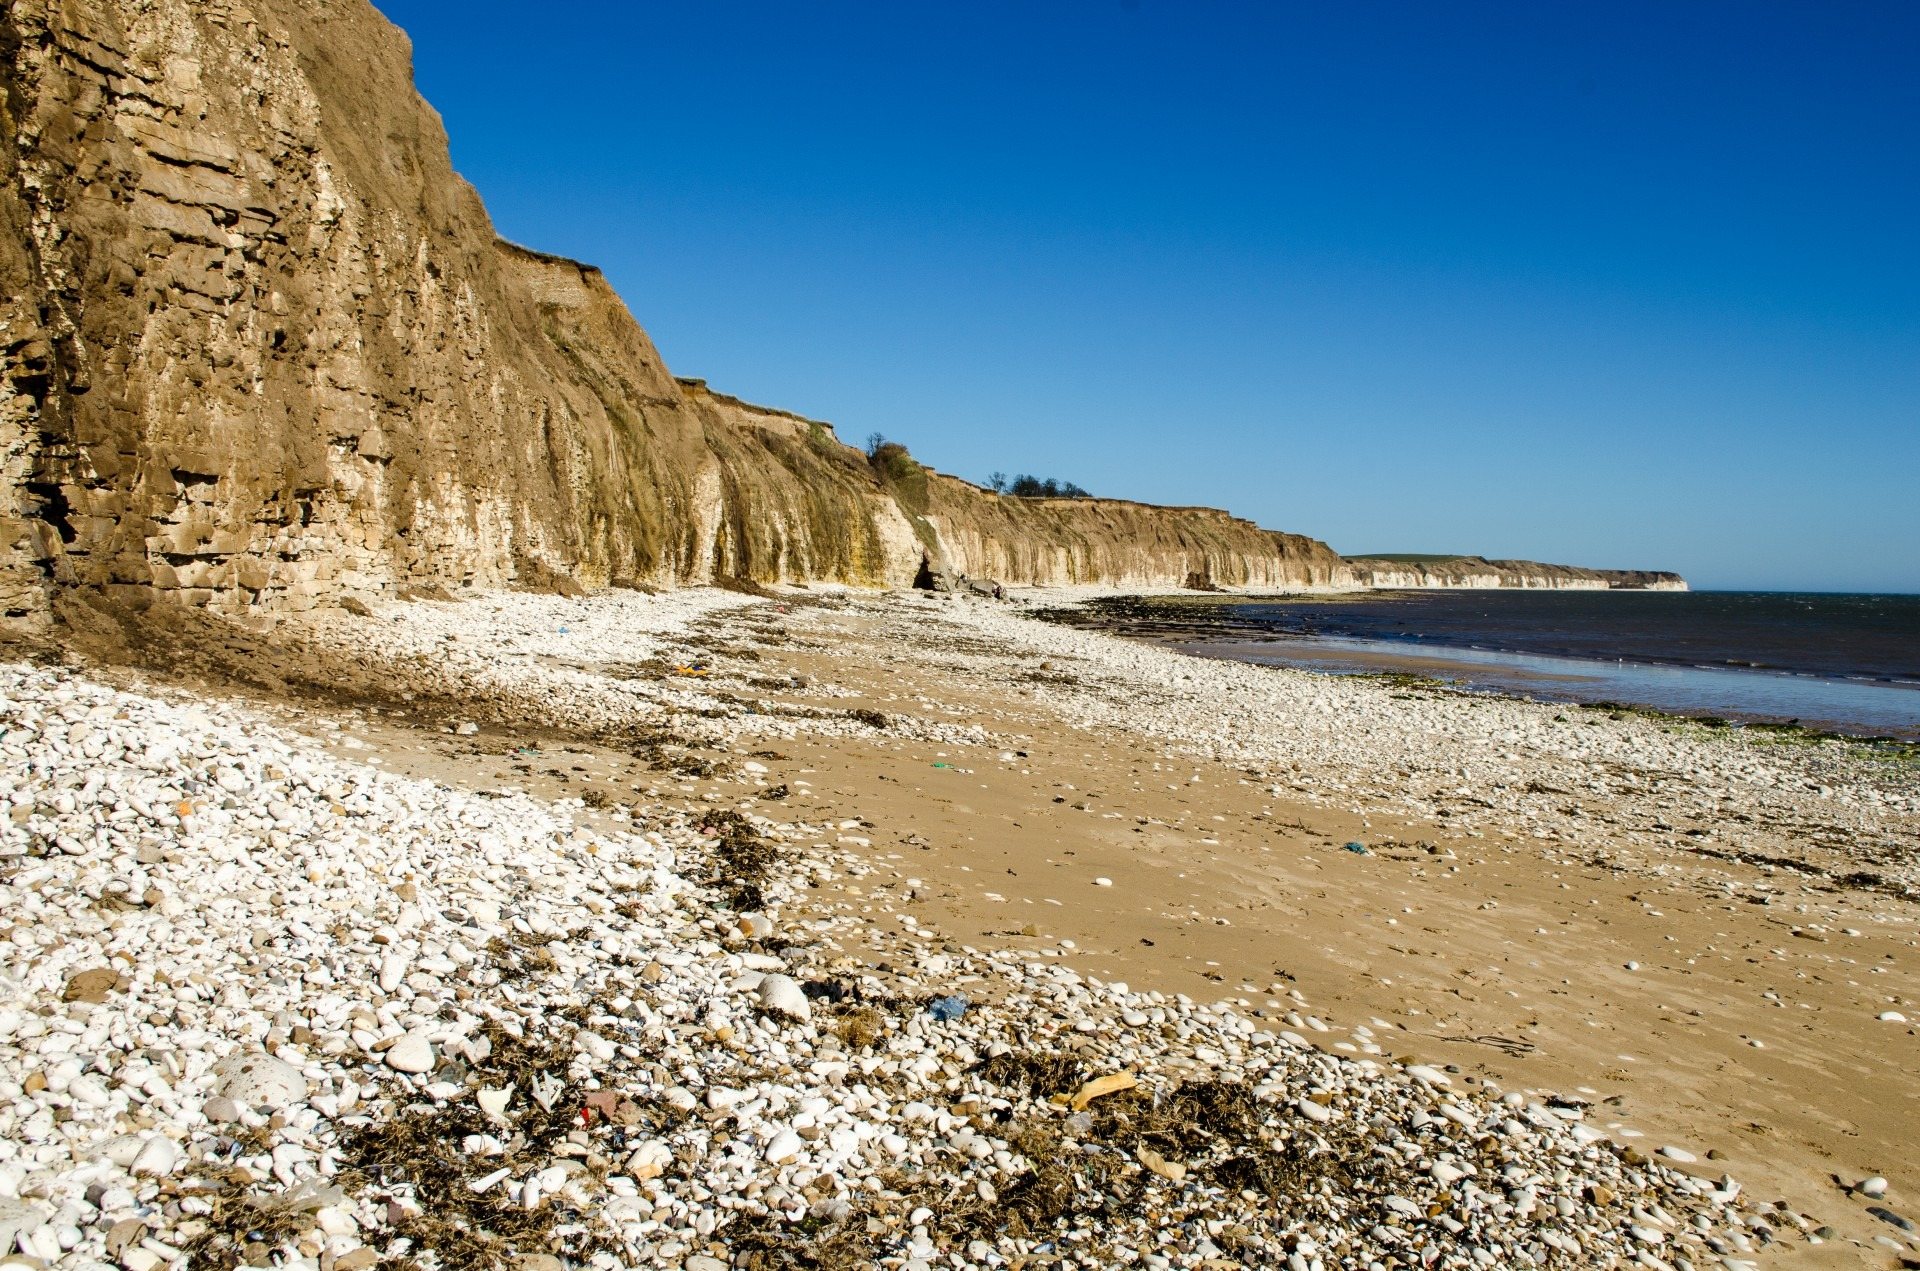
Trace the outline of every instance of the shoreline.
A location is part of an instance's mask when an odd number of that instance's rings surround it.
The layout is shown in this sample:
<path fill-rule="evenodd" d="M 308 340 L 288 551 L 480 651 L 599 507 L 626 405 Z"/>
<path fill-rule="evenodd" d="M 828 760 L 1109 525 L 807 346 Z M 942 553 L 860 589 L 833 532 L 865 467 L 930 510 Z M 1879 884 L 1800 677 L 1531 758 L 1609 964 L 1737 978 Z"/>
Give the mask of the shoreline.
<path fill-rule="evenodd" d="M 1868 696 L 1855 702 L 1861 717 L 1830 713 L 1843 703 L 1802 698 L 1798 714 L 1776 703 L 1770 710 L 1760 703 L 1769 685 L 1790 695 L 1920 691 L 1920 682 L 1895 676 L 1648 656 L 1636 652 L 1612 658 L 1463 641 L 1443 635 L 1415 640 L 1372 636 L 1337 636 L 1272 628 L 1253 621 L 1187 622 L 1146 611 L 1135 613 L 1100 607 L 1101 600 L 1162 605 L 1179 597 L 1144 594 L 1082 599 L 1063 598 L 1034 615 L 1045 621 L 1171 648 L 1191 656 L 1246 662 L 1326 675 L 1386 675 L 1422 679 L 1463 692 L 1592 708 L 1622 709 L 1718 727 L 1751 727 L 1899 746 L 1920 744 L 1920 716 L 1909 722 L 1873 718 L 1888 703 Z M 1300 600 L 1295 595 L 1239 598 L 1196 598 L 1195 609 L 1210 599 L 1222 605 Z M 1726 692 L 1716 697 L 1704 687 L 1723 675 Z M 1620 681 L 1613 687 L 1576 688 L 1580 681 Z M 1661 675 L 1700 683 L 1659 685 Z M 1688 703 L 1686 696 L 1710 698 Z"/>
<path fill-rule="evenodd" d="M 860 988 L 894 1042 L 875 1052 L 835 1042 L 847 1059 L 987 1053 L 1019 1035 L 1094 1072 L 1125 1069 L 1162 1095 L 1229 1072 L 1269 1074 L 1286 1096 L 1264 1115 L 1284 1136 L 1315 1119 L 1287 1102 L 1320 1089 L 1337 1114 L 1406 1116 L 1412 1095 L 1499 1110 L 1491 1137 L 1591 1133 L 1584 1147 L 1667 1189 L 1646 1213 L 1744 1181 L 1746 1193 L 1708 1203 L 1709 1231 L 1655 1222 L 1639 1244 L 1626 1205 L 1540 1174 L 1535 1193 L 1596 1266 L 1641 1249 L 1806 1266 L 1896 1264 L 1883 1241 L 1905 1239 L 1824 1177 L 1887 1174 L 1893 1211 L 1910 1210 L 1914 1028 L 1873 1017 L 1915 1000 L 1920 907 L 1888 890 L 1913 886 L 1920 805 L 1910 767 L 1828 743 L 1770 748 L 1725 735 L 1675 735 L 1640 717 L 1554 724 L 1552 708 L 1191 658 L 967 600 L 806 589 L 763 601 L 722 592 L 383 604 L 370 619 L 323 613 L 251 631 L 210 623 L 178 664 L 123 668 L 134 650 L 103 643 L 85 674 L 132 690 L 200 694 L 223 721 L 238 711 L 317 739 L 328 763 L 377 768 L 414 798 L 558 819 L 556 833 L 619 860 L 636 832 L 683 882 L 659 917 L 690 925 L 648 937 L 693 958 L 656 981 L 671 989 L 705 965 L 744 983 L 769 956 L 795 975 Z M 1169 1265 L 1276 1260 L 1327 1244 L 1309 1225 L 1384 1252 L 1368 1227 L 1444 1242 L 1490 1240 L 1520 1261 L 1500 1191 L 1462 1190 L 1443 1154 L 1393 1165 L 1391 1187 L 1466 1224 L 1301 1201 L 1298 1229 L 1267 1226 L 1261 1206 L 1207 1210 L 1173 1165 L 1207 1178 L 1223 1161 L 1163 1142 L 1112 1178 L 1155 1213 L 1246 1224 L 1251 1245 L 1182 1246 Z M 1059 1134 L 1044 1091 L 993 1083 L 947 1057 L 924 1092 L 883 1063 L 866 1074 L 922 1169 L 1011 1189 L 1029 1175 L 1000 1122 L 912 1121 L 915 1097 L 947 1117 L 970 1089 Z M 815 998 L 813 1025 L 772 1027 L 742 988 L 686 979 L 689 998 L 653 995 L 688 1059 L 722 1087 L 759 1089 L 720 1068 L 772 1047 L 816 1046 L 859 1006 Z M 784 949 L 728 936 L 730 902 L 699 885 L 723 811 L 778 848 L 765 899 Z M 1019 1253 L 986 1228 L 960 1234 L 883 1190 L 835 1194 L 883 1226 L 889 1267 L 948 1249 L 981 1266 Z M 744 1226 L 666 1239 L 702 1211 L 677 1164 L 637 1186 L 660 1227 L 645 1266 L 744 1252 Z M 567 973 L 612 978 L 583 1030 L 613 1038 L 622 970 L 564 936 L 549 947 Z M 794 1127 L 803 1159 L 818 1141 L 775 1100 L 750 1118 L 720 1117 L 753 1144 Z M 807 1210 L 835 1198 L 768 1161 L 749 1172 Z M 1068 1162 L 1097 1163 L 1114 1127 L 1097 1105 Z M 929 1024 L 914 1004 L 959 989 L 971 1002 L 959 1024 Z M 728 1153 L 693 1129 L 715 1109 L 664 1135 L 672 1152 Z M 988 1140 L 985 1175 L 955 1164 L 953 1134 Z M 665 1083 L 615 1056 L 624 1091 L 664 1098 Z M 585 896 L 556 855 L 549 909 Z M 383 975 L 373 952 L 327 964 L 350 978 Z M 501 1009 L 486 974 L 463 1010 Z M 456 850 L 421 877 L 469 867 Z M 365 1045 L 406 1035 L 395 1015 Z M 1386 1204 L 1366 1183 L 1351 1204 Z M 559 925 L 609 922 L 581 909 Z M 1377 1159 L 1353 1143 L 1333 1159 Z M 364 1044 L 341 1032 L 344 1061 Z"/>

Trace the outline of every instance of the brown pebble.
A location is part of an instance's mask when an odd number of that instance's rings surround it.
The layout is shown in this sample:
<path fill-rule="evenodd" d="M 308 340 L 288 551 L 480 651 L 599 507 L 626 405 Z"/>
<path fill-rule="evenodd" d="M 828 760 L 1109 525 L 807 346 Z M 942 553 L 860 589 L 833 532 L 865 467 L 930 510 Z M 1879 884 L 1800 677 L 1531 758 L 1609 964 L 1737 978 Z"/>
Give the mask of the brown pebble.
<path fill-rule="evenodd" d="M 142 1237 L 146 1228 L 144 1221 L 138 1218 L 127 1218 L 113 1224 L 106 1236 L 105 1245 L 108 1256 L 117 1260 L 130 1247 L 138 1242 Z"/>
<path fill-rule="evenodd" d="M 77 973 L 68 979 L 63 995 L 64 1000 L 68 1002 L 104 1003 L 110 993 L 124 986 L 123 978 L 111 968 L 92 968 Z"/>

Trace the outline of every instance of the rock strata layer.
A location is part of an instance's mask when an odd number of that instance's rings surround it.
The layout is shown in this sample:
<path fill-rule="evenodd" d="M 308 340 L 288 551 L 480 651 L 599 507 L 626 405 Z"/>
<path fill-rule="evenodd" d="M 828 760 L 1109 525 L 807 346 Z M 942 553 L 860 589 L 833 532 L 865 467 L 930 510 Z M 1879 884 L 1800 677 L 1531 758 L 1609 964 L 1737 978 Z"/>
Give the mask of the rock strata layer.
<path fill-rule="evenodd" d="M 500 241 L 475 192 L 452 171 L 442 124 L 413 88 L 408 40 L 363 0 L 17 0 L 0 26 L 0 622 L 39 626 L 62 588 L 120 589 L 137 604 L 160 592 L 225 610 L 297 610 L 411 588 L 666 586 L 722 579 L 906 584 L 923 564 L 1009 583 L 1281 587 L 1366 585 L 1327 545 L 1214 512 L 1099 500 L 1016 500 L 913 466 L 889 475 L 814 420 L 750 406 L 674 376 L 597 269 Z"/>
<path fill-rule="evenodd" d="M 1358 586 L 1386 589 L 1457 588 L 1516 589 L 1686 591 L 1689 586 L 1680 575 L 1668 571 L 1606 570 L 1522 560 L 1490 560 L 1475 555 L 1427 561 L 1350 557 L 1345 562 Z"/>

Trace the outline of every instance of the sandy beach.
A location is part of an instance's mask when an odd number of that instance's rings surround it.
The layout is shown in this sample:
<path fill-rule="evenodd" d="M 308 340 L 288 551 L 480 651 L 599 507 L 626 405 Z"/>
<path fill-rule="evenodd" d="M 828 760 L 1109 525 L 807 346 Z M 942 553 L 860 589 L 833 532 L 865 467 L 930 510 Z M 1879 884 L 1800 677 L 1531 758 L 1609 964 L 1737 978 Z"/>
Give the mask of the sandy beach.
<path fill-rule="evenodd" d="M 502 972 L 449 985 L 506 946 L 370 910 L 334 937 L 352 956 L 296 949 L 327 990 L 295 977 L 259 1024 L 195 1017 L 196 1042 L 146 1038 L 147 1048 L 262 1049 L 325 1089 L 299 1114 L 235 1116 L 308 1135 L 312 1162 L 273 1149 L 265 1169 L 289 1187 L 342 1167 L 353 1106 L 382 1125 L 407 1099 L 451 1107 L 500 1076 L 465 1048 L 502 1009 L 566 1011 L 578 1022 L 574 1080 L 628 1096 L 662 1156 L 636 1163 L 583 1131 L 577 1156 L 613 1182 L 633 1225 L 596 1265 L 1356 1265 L 1911 1266 L 1920 1096 L 1920 783 L 1910 754 L 1212 660 L 1032 620 L 1028 610 L 1072 597 L 1034 592 L 1011 604 L 913 594 L 798 591 L 415 601 L 239 628 L 207 618 L 171 643 L 132 643 L 105 618 L 73 646 L 88 693 L 196 701 L 326 768 L 397 783 L 391 833 L 410 832 L 405 809 L 477 804 L 587 853 L 528 867 L 526 829 L 501 828 L 491 849 L 441 827 L 401 852 L 407 881 L 355 864 L 378 894 L 407 885 L 519 897 L 547 918 L 460 900 L 462 921 L 544 951 L 526 998 L 497 999 Z M 62 1266 L 106 1258 L 109 1234 L 153 1240 L 149 1269 L 168 1263 L 170 1225 L 221 1228 L 219 1206 L 166 1188 L 227 1141 L 203 1103 L 218 1075 L 191 1061 L 173 1076 L 179 1097 L 133 1129 L 110 1123 L 127 1105 L 66 1098 L 91 1068 L 34 1081 L 35 987 L 128 940 L 80 920 L 47 950 L 16 907 L 90 859 L 48 848 L 61 813 L 25 767 L 11 775 L 13 948 L 0 1049 L 10 1099 L 52 1101 L 67 1137 L 23 1138 L 28 1106 L 0 1117 L 14 1150 L 0 1168 L 21 1222 L 22 1255 Z M 1222 1189 L 1218 1143 L 1133 1138 L 1115 1159 L 1164 1241 L 1107 1214 L 1095 1244 L 970 1217 L 961 1229 L 873 1161 L 907 1158 L 990 1208 L 1046 1174 L 1024 1118 L 1093 1117 L 1046 1127 L 1101 1161 L 1101 1102 L 1071 1097 L 1099 1072 L 1124 1073 L 1161 1102 L 1220 1082 L 1274 1102 L 1261 1139 L 1373 1124 L 1375 1141 L 1325 1135 L 1309 1157 L 1392 1165 L 1347 1179 L 1348 1201 L 1262 1200 L 1263 1181 Z M 404 1179 L 364 1178 L 321 1206 L 332 1228 L 282 1251 L 323 1270 L 372 1265 L 432 1243 Z M 182 1163 L 135 1174 L 153 1195 L 87 1222 L 86 1128 L 166 1137 Z M 846 1240 L 847 1262 L 779 1261 L 764 1234 L 784 1214 Z M 864 1043 L 867 1105 L 899 1140 L 877 1149 L 831 1120 Z M 679 898 L 643 912 L 573 873 L 592 858 Z M 108 966 L 132 981 L 73 1013 L 104 1024 L 122 993 L 170 993 L 136 952 Z M 292 810 L 247 850 L 311 862 L 314 831 Z M 147 875 L 191 869 L 182 837 L 198 812 L 176 816 L 139 860 Z M 1073 1082 L 1007 1077 L 1010 1054 L 1072 1058 Z M 1450 1116 L 1482 1144 L 1459 1158 L 1417 1143 Z M 234 939 L 262 967 L 275 947 L 271 906 Z M 571 1182 L 566 1170 L 509 1179 L 524 1209 Z M 20 668 L 6 741 L 22 737 L 20 702 L 53 690 Z M 730 1228 L 711 1198 L 737 1166 L 743 1190 Z M 805 985 L 813 1007 L 804 1026 L 774 1003 Z M 646 1119 L 684 1096 L 700 1105 L 693 1123 Z M 651 928 L 581 937 L 611 911 Z M 756 1080 L 797 1086 L 790 1100 L 750 1097 Z M 953 1023 L 915 1004 L 965 996 Z M 221 784 L 244 806 L 258 775 Z M 770 871 L 741 843 L 778 844 Z M 206 882 L 152 880 L 163 898 Z"/>

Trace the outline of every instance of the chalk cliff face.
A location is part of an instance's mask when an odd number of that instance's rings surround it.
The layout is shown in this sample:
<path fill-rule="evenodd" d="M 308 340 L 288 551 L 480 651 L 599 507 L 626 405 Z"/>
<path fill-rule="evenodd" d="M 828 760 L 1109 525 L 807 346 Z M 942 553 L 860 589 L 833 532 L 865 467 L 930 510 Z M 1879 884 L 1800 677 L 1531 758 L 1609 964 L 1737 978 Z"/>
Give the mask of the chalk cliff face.
<path fill-rule="evenodd" d="M 1680 575 L 1666 571 L 1605 570 L 1518 560 L 1490 560 L 1474 555 L 1437 560 L 1413 562 L 1400 560 L 1357 557 L 1344 561 L 1356 586 L 1385 589 L 1472 588 L 1686 591 L 1689 586 Z"/>
<path fill-rule="evenodd" d="M 477 196 L 451 169 L 443 128 L 412 87 L 409 42 L 364 0 L 10 0 L 0 12 L 0 622 L 41 624 L 59 588 L 104 588 L 137 602 L 161 592 L 228 610 L 296 609 L 411 586 L 684 584 L 724 577 L 904 584 L 927 562 L 1008 582 L 1178 586 L 1195 574 L 1221 585 L 1267 588 L 1354 585 L 1357 573 L 1321 542 L 1264 530 L 1220 512 L 1105 501 L 1010 500 L 936 473 L 885 474 L 814 421 L 745 404 L 673 376 L 598 270 L 499 241 Z"/>
<path fill-rule="evenodd" d="M 742 542 L 748 550 L 728 568 L 765 579 L 856 578 L 903 583 L 916 577 L 923 562 L 935 570 L 1018 584 L 1177 587 L 1196 574 L 1220 585 L 1286 588 L 1344 586 L 1349 576 L 1337 554 L 1318 540 L 1266 530 L 1215 509 L 1162 507 L 1121 500 L 1031 499 L 1000 495 L 910 462 L 902 473 L 876 473 L 864 454 L 837 443 L 828 425 L 714 392 L 698 379 L 680 382 L 695 411 L 712 422 L 708 435 L 729 481 L 741 472 L 756 474 L 729 491 L 723 506 L 739 520 L 714 536 L 723 549 Z M 861 531 L 849 545 L 836 542 L 833 526 L 847 516 L 860 518 Z"/>

